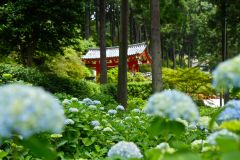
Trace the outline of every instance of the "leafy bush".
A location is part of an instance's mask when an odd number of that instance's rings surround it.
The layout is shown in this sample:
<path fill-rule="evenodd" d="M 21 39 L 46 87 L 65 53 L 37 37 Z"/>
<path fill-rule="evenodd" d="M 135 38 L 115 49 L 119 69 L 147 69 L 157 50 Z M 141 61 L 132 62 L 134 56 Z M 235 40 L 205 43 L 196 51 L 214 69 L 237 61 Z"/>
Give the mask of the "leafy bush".
<path fill-rule="evenodd" d="M 132 83 L 128 83 L 127 90 L 128 88 L 128 96 L 131 97 L 137 97 L 143 99 L 148 99 L 149 97 L 152 93 L 152 91 L 151 82 L 130 82 Z"/>
<path fill-rule="evenodd" d="M 141 82 L 150 81 L 150 79 L 143 76 L 144 75 L 140 72 L 137 72 L 133 74 L 134 73 L 128 72 L 127 73 L 127 78 L 128 82 Z M 117 83 L 118 79 L 118 68 L 114 68 L 109 70 L 108 71 L 108 82 L 111 83 Z"/>
<path fill-rule="evenodd" d="M 46 65 L 48 69 L 51 73 L 56 75 L 59 77 L 74 78 L 72 79 L 80 80 L 86 77 L 92 76 L 91 75 L 91 73 L 89 69 L 82 63 L 80 58 L 75 50 L 71 48 L 65 48 L 63 54 L 64 55 L 61 55 L 59 54 L 51 58 L 46 61 Z"/>
<path fill-rule="evenodd" d="M 83 80 L 76 80 L 68 78 L 63 77 L 59 77 L 53 74 L 47 74 L 43 86 L 48 90 L 54 93 L 59 92 L 61 92 L 69 94 L 75 97 L 82 98 L 90 97 L 94 95 L 95 94 L 100 92 L 100 88 L 98 84 L 91 82 Z"/>
<path fill-rule="evenodd" d="M 1 64 L 0 62 L 0 75 L 5 74 L 11 74 L 14 79 L 18 80 L 22 80 L 26 82 L 31 83 L 35 85 L 41 85 L 44 79 L 44 75 L 36 68 L 26 68 L 21 65 L 13 64 Z"/>
<path fill-rule="evenodd" d="M 165 89 L 174 89 L 187 93 L 193 97 L 193 98 L 198 99 L 198 94 L 202 94 L 206 96 L 209 96 L 214 94 L 215 92 L 213 88 L 211 86 L 211 81 L 212 79 L 210 74 L 208 73 L 202 72 L 200 69 L 196 68 L 185 68 L 183 69 L 179 68 L 175 70 L 168 68 L 163 68 L 163 84 Z"/>

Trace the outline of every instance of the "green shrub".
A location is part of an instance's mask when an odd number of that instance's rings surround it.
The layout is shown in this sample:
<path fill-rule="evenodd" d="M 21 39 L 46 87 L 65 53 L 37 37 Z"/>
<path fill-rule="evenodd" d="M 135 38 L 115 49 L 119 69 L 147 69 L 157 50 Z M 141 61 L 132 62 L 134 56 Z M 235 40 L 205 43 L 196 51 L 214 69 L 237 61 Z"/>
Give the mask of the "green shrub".
<path fill-rule="evenodd" d="M 146 104 L 146 100 L 144 100 L 141 98 L 130 98 L 128 101 L 128 109 L 131 110 L 135 108 L 143 109 L 144 108 Z"/>
<path fill-rule="evenodd" d="M 82 63 L 80 58 L 75 50 L 71 48 L 65 48 L 64 51 L 63 55 L 61 55 L 59 54 L 53 57 L 48 59 L 45 64 L 46 64 L 47 68 L 51 73 L 56 75 L 59 77 L 74 78 L 72 79 L 80 80 L 86 77 L 92 76 L 91 75 L 91 73 L 89 69 Z"/>
<path fill-rule="evenodd" d="M 141 72 L 137 72 L 133 74 L 134 73 L 128 72 L 127 73 L 127 78 L 128 82 L 142 82 L 149 81 L 150 79 L 143 76 Z M 118 79 L 118 68 L 114 68 L 109 70 L 108 71 L 108 82 L 111 83 L 117 83 Z"/>
<path fill-rule="evenodd" d="M 35 85 L 41 85 L 44 79 L 44 74 L 43 74 L 36 68 L 26 68 L 21 65 L 13 64 L 1 64 L 0 62 L 0 75 L 7 74 L 11 74 L 13 79 L 17 80 L 23 80 L 25 82 L 31 83 Z"/>
<path fill-rule="evenodd" d="M 130 82 L 132 83 L 128 83 L 127 90 L 128 88 L 128 97 L 137 97 L 143 99 L 148 99 L 149 97 L 152 93 L 152 91 L 151 82 Z"/>
<path fill-rule="evenodd" d="M 163 84 L 165 89 L 174 89 L 187 93 L 196 99 L 198 98 L 198 94 L 202 94 L 206 96 L 209 96 L 214 94 L 215 92 L 213 88 L 211 87 L 211 83 L 212 79 L 210 74 L 208 73 L 202 72 L 200 69 L 196 68 L 185 68 L 183 69 L 179 68 L 175 70 L 168 68 L 163 68 Z"/>
<path fill-rule="evenodd" d="M 46 79 L 43 85 L 46 89 L 54 93 L 59 92 L 63 92 L 78 98 L 83 98 L 90 97 L 97 93 L 100 93 L 100 88 L 98 84 L 91 82 L 83 80 L 76 80 L 68 78 L 63 77 L 59 77 L 53 74 L 48 74 L 47 76 L 46 74 Z"/>
<path fill-rule="evenodd" d="M 117 99 L 117 85 L 113 83 L 111 83 L 102 85 L 101 86 L 100 90 L 101 88 L 101 93 L 103 93 L 103 94 L 112 96 L 116 101 Z"/>

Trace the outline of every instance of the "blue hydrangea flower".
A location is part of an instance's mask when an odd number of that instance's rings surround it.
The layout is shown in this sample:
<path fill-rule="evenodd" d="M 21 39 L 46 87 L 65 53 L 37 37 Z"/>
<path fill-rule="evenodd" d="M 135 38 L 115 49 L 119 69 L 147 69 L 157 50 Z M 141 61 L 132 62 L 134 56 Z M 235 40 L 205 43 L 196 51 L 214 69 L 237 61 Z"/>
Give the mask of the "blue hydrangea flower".
<path fill-rule="evenodd" d="M 93 105 L 100 105 L 101 103 L 101 102 L 97 100 L 93 100 L 95 101 L 92 101 Z"/>
<path fill-rule="evenodd" d="M 125 109 L 122 105 L 118 105 L 116 108 L 116 110 L 119 110 L 124 111 Z"/>
<path fill-rule="evenodd" d="M 240 69 L 239 65 L 240 59 L 240 55 L 234 58 L 227 60 L 219 64 L 215 70 L 213 72 L 213 85 L 217 90 L 237 88 L 240 88 Z"/>
<path fill-rule="evenodd" d="M 63 107 L 61 106 L 59 101 L 51 94 L 43 90 L 42 88 L 15 84 L 0 86 L 0 136 L 5 137 L 11 137 L 13 133 L 19 134 L 25 138 L 37 133 L 41 132 L 45 132 L 60 133 L 64 125 L 64 121 L 65 119 Z"/>
<path fill-rule="evenodd" d="M 75 122 L 71 119 L 66 119 L 64 122 L 65 125 L 73 125 Z"/>
<path fill-rule="evenodd" d="M 149 98 L 147 105 L 145 108 L 145 112 L 151 115 L 159 116 L 164 118 L 168 118 L 172 120 L 176 120 L 179 118 L 185 120 L 189 122 L 194 122 L 198 120 L 199 118 L 199 112 L 197 107 L 191 98 L 187 95 L 181 92 L 174 90 L 166 90 L 160 93 L 156 93 Z"/>
<path fill-rule="evenodd" d="M 72 113 L 75 113 L 80 111 L 76 108 L 69 108 L 69 110 L 68 111 Z"/>
<path fill-rule="evenodd" d="M 95 127 L 96 126 L 100 126 L 100 122 L 96 120 L 92 121 L 91 120 L 91 125 Z"/>
<path fill-rule="evenodd" d="M 93 103 L 93 102 L 90 98 L 86 98 L 81 101 L 86 105 L 92 105 Z"/>
<path fill-rule="evenodd" d="M 240 100 L 232 100 L 228 102 L 227 103 L 225 106 L 225 108 L 221 113 L 217 119 L 217 120 L 220 124 L 223 121 L 233 120 L 236 119 L 240 119 Z"/>
<path fill-rule="evenodd" d="M 236 134 L 225 129 L 219 131 L 217 131 L 211 134 L 207 137 L 207 142 L 210 144 L 215 145 L 217 144 L 216 140 L 221 137 L 223 136 L 227 136 L 232 138 L 233 139 L 237 140 L 237 141 L 239 140 L 239 136 Z"/>
<path fill-rule="evenodd" d="M 112 109 L 110 109 L 109 111 L 108 109 L 108 114 L 112 115 L 117 114 L 117 111 Z"/>
<path fill-rule="evenodd" d="M 143 158 L 143 154 L 142 156 L 140 149 L 137 146 L 137 145 L 132 142 L 128 142 L 123 141 L 119 142 L 111 147 L 111 148 L 108 152 L 108 157 L 116 157 L 116 156 L 126 159 L 138 159 Z"/>

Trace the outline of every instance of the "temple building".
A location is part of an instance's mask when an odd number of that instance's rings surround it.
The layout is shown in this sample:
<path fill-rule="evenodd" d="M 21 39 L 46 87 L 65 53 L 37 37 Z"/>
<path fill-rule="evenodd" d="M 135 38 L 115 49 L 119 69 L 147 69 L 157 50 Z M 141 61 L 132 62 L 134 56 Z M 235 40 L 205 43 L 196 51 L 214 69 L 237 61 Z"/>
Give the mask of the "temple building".
<path fill-rule="evenodd" d="M 145 43 L 139 43 L 137 44 L 133 44 L 128 46 L 128 57 L 127 62 L 128 66 L 128 70 L 132 72 L 139 72 L 139 65 L 144 64 L 151 64 L 152 62 L 150 56 L 148 52 L 147 44 Z M 96 75 L 99 75 L 100 73 L 100 49 L 98 48 L 90 48 L 88 52 L 82 58 L 82 59 L 86 66 L 87 66 L 95 70 L 96 70 Z M 106 50 L 106 55 L 107 67 L 108 69 L 116 67 L 118 67 L 119 57 L 119 46 L 115 46 L 117 47 L 107 47 Z"/>

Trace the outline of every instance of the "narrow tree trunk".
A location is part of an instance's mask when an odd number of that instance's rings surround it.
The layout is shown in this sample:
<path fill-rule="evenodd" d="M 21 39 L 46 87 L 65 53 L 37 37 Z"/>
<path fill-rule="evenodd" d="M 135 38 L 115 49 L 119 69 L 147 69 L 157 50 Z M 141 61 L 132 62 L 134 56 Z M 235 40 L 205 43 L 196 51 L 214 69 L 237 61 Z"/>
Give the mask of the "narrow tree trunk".
<path fill-rule="evenodd" d="M 222 61 L 226 61 L 224 60 L 228 59 L 227 50 L 227 27 L 226 12 L 226 0 L 222 0 L 221 4 L 222 20 Z M 229 92 L 230 91 L 226 90 L 224 92 L 224 103 L 226 104 L 229 100 Z"/>
<path fill-rule="evenodd" d="M 96 16 L 95 19 L 95 23 L 96 29 L 95 27 L 96 31 L 96 35 L 99 35 L 99 0 L 94 0 L 95 11 L 96 13 L 95 12 Z"/>
<path fill-rule="evenodd" d="M 24 66 L 28 67 L 32 67 L 33 63 L 33 56 L 35 48 L 33 45 L 25 45 L 27 46 L 22 46 L 20 51 L 21 57 L 22 62 Z"/>
<path fill-rule="evenodd" d="M 152 56 L 152 89 L 154 93 L 162 90 L 162 69 L 161 52 L 161 48 L 160 31 L 160 7 L 159 0 L 152 0 L 150 1 L 151 15 L 151 39 L 150 41 L 151 45 L 150 52 Z"/>
<path fill-rule="evenodd" d="M 111 30 L 111 38 L 112 46 L 116 45 L 115 44 L 115 16 L 114 18 L 115 15 L 113 11 L 115 9 L 113 8 L 112 7 L 111 12 L 112 12 L 110 16 L 111 18 L 110 24 Z"/>
<path fill-rule="evenodd" d="M 131 8 L 130 8 L 129 21 L 130 19 L 129 24 L 129 28 L 130 36 L 129 34 L 130 43 L 133 44 L 134 43 L 133 40 L 133 31 L 134 33 L 133 24 L 133 14 Z"/>
<path fill-rule="evenodd" d="M 106 58 L 106 54 L 105 37 L 105 0 L 100 0 L 100 34 L 99 38 L 100 48 L 100 83 L 103 84 L 107 83 L 107 69 Z"/>
<path fill-rule="evenodd" d="M 174 43 L 172 52 L 173 54 L 173 69 L 176 69 L 176 54 L 175 49 L 175 45 Z"/>
<path fill-rule="evenodd" d="M 128 5 L 129 7 L 128 0 L 121 0 L 121 23 L 120 28 L 121 26 L 120 36 L 121 36 L 120 40 L 119 59 L 119 63 L 118 68 L 119 66 L 118 75 L 118 88 L 117 92 L 118 98 L 118 102 L 124 106 L 125 107 L 127 107 L 127 60 L 128 42 L 128 23 L 129 19 L 128 18 L 129 10 Z"/>
<path fill-rule="evenodd" d="M 85 11 L 85 16 L 86 14 L 85 19 L 85 39 L 89 39 L 90 33 L 90 0 L 89 0 L 86 2 Z"/>

